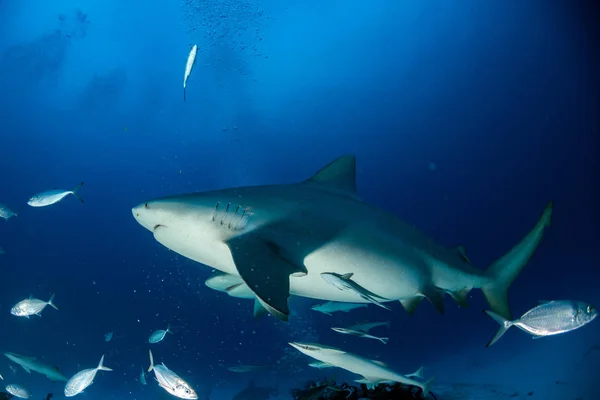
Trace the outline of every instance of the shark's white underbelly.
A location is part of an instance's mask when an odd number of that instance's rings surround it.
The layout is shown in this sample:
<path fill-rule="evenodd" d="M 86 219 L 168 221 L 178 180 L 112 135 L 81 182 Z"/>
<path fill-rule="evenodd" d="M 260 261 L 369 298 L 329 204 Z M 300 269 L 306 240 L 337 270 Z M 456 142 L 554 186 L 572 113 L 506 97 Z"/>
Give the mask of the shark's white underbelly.
<path fill-rule="evenodd" d="M 414 297 L 419 290 L 422 274 L 426 272 L 413 265 L 399 265 L 399 261 L 391 256 L 372 251 L 342 239 L 327 244 L 310 253 L 303 261 L 308 271 L 307 276 L 290 276 L 290 291 L 291 295 L 330 301 L 365 303 L 368 302 L 354 293 L 340 290 L 325 281 L 320 274 L 324 272 L 332 272 L 340 274 L 353 273 L 353 281 L 370 291 L 391 301 Z M 154 233 L 155 239 L 170 249 L 193 260 L 225 273 L 239 276 L 228 246 L 220 241 L 209 240 L 198 231 L 172 235 L 175 230 L 158 228 Z"/>

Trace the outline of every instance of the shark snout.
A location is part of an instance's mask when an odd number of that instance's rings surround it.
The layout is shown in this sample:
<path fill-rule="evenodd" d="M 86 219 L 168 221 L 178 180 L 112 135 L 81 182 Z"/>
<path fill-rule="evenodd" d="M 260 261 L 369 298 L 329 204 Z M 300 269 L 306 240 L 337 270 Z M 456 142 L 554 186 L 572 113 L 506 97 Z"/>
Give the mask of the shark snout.
<path fill-rule="evenodd" d="M 159 221 L 156 221 L 156 213 L 151 204 L 147 202 L 138 205 L 132 208 L 132 213 L 137 222 L 148 230 L 153 231 L 157 225 L 161 225 Z"/>

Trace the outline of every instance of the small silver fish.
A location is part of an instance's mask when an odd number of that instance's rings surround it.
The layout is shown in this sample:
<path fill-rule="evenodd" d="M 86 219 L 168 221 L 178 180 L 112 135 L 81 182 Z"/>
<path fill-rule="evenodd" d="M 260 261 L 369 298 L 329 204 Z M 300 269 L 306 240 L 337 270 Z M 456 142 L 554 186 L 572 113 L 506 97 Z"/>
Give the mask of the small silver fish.
<path fill-rule="evenodd" d="M 229 367 L 228 370 L 232 372 L 243 373 L 250 372 L 252 372 L 266 368 L 262 366 L 245 365 L 241 365 L 243 366 L 239 366 Z"/>
<path fill-rule="evenodd" d="M 24 387 L 20 385 L 14 384 L 10 384 L 6 386 L 6 391 L 12 395 L 19 398 L 27 399 L 31 397 L 31 393 Z"/>
<path fill-rule="evenodd" d="M 164 363 L 155 367 L 152 353 L 149 349 L 150 365 L 147 372 L 149 372 L 154 370 L 156 379 L 159 385 L 169 393 L 174 396 L 183 399 L 196 400 L 198 396 L 192 387 L 175 373 L 166 367 Z"/>
<path fill-rule="evenodd" d="M 110 340 L 111 340 L 113 336 L 113 332 L 110 332 L 105 334 L 105 340 L 106 342 L 110 342 Z"/>
<path fill-rule="evenodd" d="M 147 385 L 146 374 L 143 368 L 143 366 L 140 375 L 140 381 L 142 385 Z"/>
<path fill-rule="evenodd" d="M 66 397 L 72 397 L 83 392 L 84 390 L 92 384 L 96 375 L 99 370 L 106 371 L 112 371 L 112 369 L 104 366 L 103 364 L 104 358 L 104 354 L 100 360 L 99 364 L 96 368 L 86 369 L 79 372 L 69 379 L 65 386 L 64 393 Z"/>
<path fill-rule="evenodd" d="M 190 52 L 187 59 L 183 83 L 184 97 L 184 101 L 186 101 L 186 91 L 187 81 L 190 75 L 195 62 L 196 57 L 197 53 L 197 45 L 194 45 L 190 51 Z"/>
<path fill-rule="evenodd" d="M 14 212 L 9 208 L 5 205 L 0 203 L 0 218 L 2 218 L 6 220 L 10 219 L 12 217 L 18 216 L 18 214 Z"/>
<path fill-rule="evenodd" d="M 16 316 L 30 318 L 28 317 L 32 315 L 36 315 L 41 317 L 41 313 L 47 305 L 49 305 L 58 311 L 58 308 L 53 302 L 55 295 L 53 294 L 48 302 L 33 298 L 29 298 L 21 301 L 11 308 L 11 314 Z"/>
<path fill-rule="evenodd" d="M 75 197 L 83 203 L 83 199 L 77 194 L 78 190 L 82 187 L 83 183 L 83 181 L 71 190 L 54 189 L 33 195 L 29 200 L 27 204 L 33 207 L 39 207 L 48 206 L 56 203 L 60 201 L 65 197 L 70 194 L 74 195 Z"/>
<path fill-rule="evenodd" d="M 383 322 L 365 322 L 353 325 L 347 329 L 361 331 L 368 333 L 373 329 L 377 327 L 383 326 L 390 327 L 390 321 L 387 321 Z"/>
<path fill-rule="evenodd" d="M 0 380 L 4 380 L 3 376 L 0 374 Z"/>
<path fill-rule="evenodd" d="M 389 300 L 373 293 L 352 280 L 353 273 L 349 273 L 341 275 L 336 273 L 324 272 L 326 273 L 321 273 L 321 277 L 326 281 L 340 290 L 352 292 L 354 293 L 363 299 L 387 310 L 392 310 L 389 307 L 381 303 L 380 300 Z"/>
<path fill-rule="evenodd" d="M 329 302 L 318 304 L 311 307 L 312 311 L 317 311 L 327 315 L 331 316 L 333 312 L 348 312 L 355 309 L 368 307 L 368 304 L 353 303 L 339 302 L 335 302 L 329 301 Z"/>
<path fill-rule="evenodd" d="M 357 336 L 363 338 L 367 338 L 377 340 L 383 343 L 383 344 L 387 344 L 389 338 L 385 337 L 377 337 L 369 334 L 363 331 L 351 330 L 352 329 L 339 328 L 335 327 L 331 329 L 339 333 L 353 335 L 353 336 Z"/>
<path fill-rule="evenodd" d="M 587 324 L 593 320 L 598 316 L 598 310 L 593 306 L 581 301 L 561 300 L 556 301 L 546 301 L 535 307 L 516 320 L 510 321 L 503 317 L 491 311 L 484 312 L 498 322 L 501 326 L 496 334 L 486 346 L 489 347 L 501 338 L 511 326 L 515 326 L 526 332 L 532 334 L 534 339 L 568 332 L 579 328 Z"/>
<path fill-rule="evenodd" d="M 170 326 L 169 324 L 166 330 L 157 330 L 152 333 L 149 338 L 148 343 L 153 344 L 161 342 L 165 337 L 167 333 L 174 334 L 170 330 Z"/>
<path fill-rule="evenodd" d="M 308 364 L 310 367 L 320 369 L 336 367 L 334 365 L 327 363 L 319 361 L 317 362 L 312 362 Z"/>

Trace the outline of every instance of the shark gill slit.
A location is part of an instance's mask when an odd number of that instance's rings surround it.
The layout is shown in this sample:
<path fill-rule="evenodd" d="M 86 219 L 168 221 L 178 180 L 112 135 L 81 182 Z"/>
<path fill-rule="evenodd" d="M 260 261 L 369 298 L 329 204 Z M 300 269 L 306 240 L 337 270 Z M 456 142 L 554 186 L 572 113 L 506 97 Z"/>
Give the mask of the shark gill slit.
<path fill-rule="evenodd" d="M 220 207 L 220 202 L 217 202 L 213 213 L 212 220 L 213 221 L 215 221 L 217 213 L 218 213 L 219 205 Z"/>
<path fill-rule="evenodd" d="M 221 218 L 220 223 L 222 225 L 224 225 L 224 221 L 227 216 L 229 209 L 231 205 L 231 203 L 230 201 L 227 205 L 227 206 L 225 210 L 225 215 Z"/>
<path fill-rule="evenodd" d="M 228 227 L 229 230 L 231 230 L 232 226 L 232 224 L 234 221 L 240 208 L 240 205 L 237 205 L 235 212 L 233 216 L 229 222 Z M 235 228 L 234 229 L 235 231 Z"/>

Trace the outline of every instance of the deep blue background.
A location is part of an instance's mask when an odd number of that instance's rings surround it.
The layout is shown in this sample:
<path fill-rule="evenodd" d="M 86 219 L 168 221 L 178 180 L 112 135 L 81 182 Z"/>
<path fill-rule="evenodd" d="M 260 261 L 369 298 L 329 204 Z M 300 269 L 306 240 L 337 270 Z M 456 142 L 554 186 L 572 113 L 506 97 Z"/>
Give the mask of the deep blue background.
<path fill-rule="evenodd" d="M 157 243 L 131 216 L 131 206 L 158 196 L 241 185 L 295 182 L 306 178 L 340 154 L 357 154 L 359 196 L 422 228 L 443 245 L 466 244 L 471 261 L 483 268 L 507 251 L 533 226 L 548 200 L 555 199 L 553 227 L 510 291 L 512 312 L 520 314 L 544 299 L 574 298 L 600 304 L 597 252 L 600 242 L 598 203 L 600 106 L 598 18 L 592 2 L 417 2 L 306 1 L 295 3 L 253 0 L 154 2 L 91 1 L 21 2 L 2 0 L 0 4 L 0 144 L 1 200 L 20 215 L 0 225 L 0 244 L 8 254 L 0 256 L 0 350 L 32 355 L 58 366 L 69 376 L 82 368 L 94 367 L 103 352 L 114 373 L 101 373 L 88 391 L 89 398 L 160 398 L 164 394 L 151 378 L 144 388 L 136 380 L 142 367 L 148 367 L 146 340 L 151 331 L 173 324 L 175 333 L 155 348 L 155 356 L 199 388 L 217 385 L 211 398 L 228 398 L 250 380 L 285 389 L 319 376 L 352 377 L 339 371 L 318 372 L 304 366 L 310 360 L 286 346 L 289 340 L 317 341 L 386 361 L 403 373 L 424 365 L 428 376 L 437 375 L 440 391 L 445 383 L 498 385 L 505 393 L 533 391 L 543 399 L 595 398 L 600 360 L 598 322 L 572 334 L 536 341 L 515 329 L 490 349 L 483 348 L 498 326 L 479 311 L 486 305 L 479 291 L 473 291 L 470 309 L 459 309 L 448 299 L 445 317 L 424 302 L 411 318 L 395 302 L 392 313 L 372 307 L 330 317 L 310 311 L 311 300 L 293 299 L 294 318 L 287 325 L 269 318 L 254 322 L 251 303 L 237 300 L 203 286 L 210 270 L 174 254 Z M 389 345 L 340 336 L 328 328 L 366 320 L 392 320 Z M 49 208 L 34 209 L 25 204 L 31 194 L 54 187 L 69 188 L 84 180 L 82 206 L 72 196 Z M 21 320 L 8 314 L 12 305 L 30 294 L 45 300 L 54 291 L 60 311 L 45 309 L 42 319 Z M 19 369 L 11 373 L 8 359 L 1 358 L 0 373 L 10 382 L 27 384 L 39 399 L 48 389 L 60 394 L 63 387 Z M 199 55 L 183 103 L 181 84 L 185 60 L 192 43 L 198 43 Z M 225 368 L 239 364 L 268 365 L 270 372 L 251 375 L 232 374 Z M 115 330 L 115 339 L 105 344 L 104 333 Z"/>

